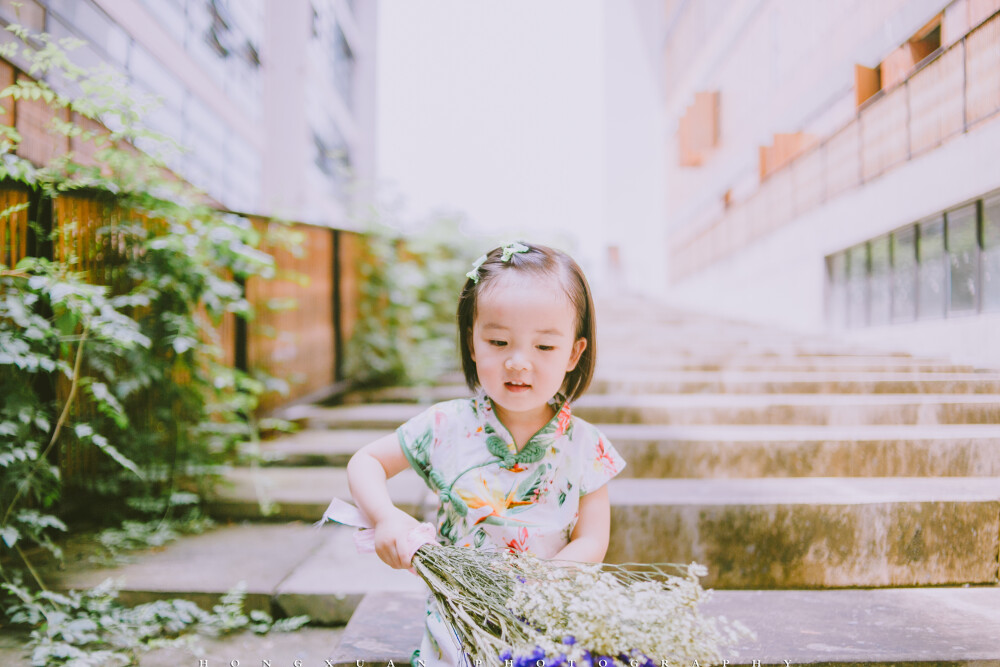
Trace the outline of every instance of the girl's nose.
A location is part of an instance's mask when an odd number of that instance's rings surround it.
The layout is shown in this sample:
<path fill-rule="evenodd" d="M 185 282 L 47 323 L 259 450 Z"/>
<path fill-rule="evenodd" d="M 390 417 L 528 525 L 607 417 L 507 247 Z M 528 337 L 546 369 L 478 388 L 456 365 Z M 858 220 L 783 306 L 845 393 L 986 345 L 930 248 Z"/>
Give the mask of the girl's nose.
<path fill-rule="evenodd" d="M 509 370 L 523 370 L 527 369 L 528 365 L 527 361 L 523 355 L 519 354 L 513 354 L 505 360 L 505 367 Z"/>

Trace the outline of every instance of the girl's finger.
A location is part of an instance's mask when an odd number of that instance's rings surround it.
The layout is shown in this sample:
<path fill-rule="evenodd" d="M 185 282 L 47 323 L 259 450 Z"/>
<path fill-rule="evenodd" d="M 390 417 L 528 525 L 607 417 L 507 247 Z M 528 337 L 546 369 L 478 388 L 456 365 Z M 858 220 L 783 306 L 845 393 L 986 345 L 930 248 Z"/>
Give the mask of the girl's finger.
<path fill-rule="evenodd" d="M 394 550 L 389 546 L 381 546 L 376 549 L 377 554 L 381 560 L 391 567 L 398 568 L 398 565 L 394 563 Z"/>

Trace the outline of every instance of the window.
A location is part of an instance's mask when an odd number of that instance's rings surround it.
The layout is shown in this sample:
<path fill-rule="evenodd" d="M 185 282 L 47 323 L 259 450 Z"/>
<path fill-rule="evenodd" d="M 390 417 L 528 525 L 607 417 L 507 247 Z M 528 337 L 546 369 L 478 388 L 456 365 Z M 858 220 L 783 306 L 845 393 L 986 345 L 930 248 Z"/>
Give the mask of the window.
<path fill-rule="evenodd" d="M 892 322 L 908 322 L 914 320 L 916 313 L 917 258 L 916 253 L 916 229 L 913 225 L 895 232 L 891 236 L 892 292 Z"/>
<path fill-rule="evenodd" d="M 975 201 L 962 205 L 826 257 L 828 322 L 833 328 L 871 326 L 970 315 L 982 312 L 1000 312 L 1000 191 L 994 191 Z"/>
<path fill-rule="evenodd" d="M 347 105 L 351 107 L 354 64 L 354 54 L 340 26 L 336 25 L 334 31 L 332 46 L 332 59 L 334 82 L 336 88 Z"/>
<path fill-rule="evenodd" d="M 1000 195 L 996 195 L 983 201 L 982 206 L 982 230 L 981 289 L 982 298 L 981 307 L 983 311 L 1000 311 Z"/>
<path fill-rule="evenodd" d="M 329 126 L 326 131 L 326 139 L 314 131 L 313 138 L 315 156 L 314 160 L 317 167 L 327 178 L 330 183 L 335 194 L 341 196 L 350 175 L 351 163 L 349 149 L 342 135 L 335 126 Z"/>
<path fill-rule="evenodd" d="M 945 311 L 945 286 L 946 276 L 944 260 L 944 222 L 941 215 L 936 218 L 920 223 L 918 227 L 918 317 L 922 319 L 942 317 Z"/>
<path fill-rule="evenodd" d="M 968 314 L 978 312 L 978 286 L 979 262 L 977 224 L 977 207 L 974 203 L 947 213 L 946 226 L 950 294 L 948 302 L 949 314 Z"/>
<path fill-rule="evenodd" d="M 870 266 L 868 324 L 873 325 L 889 324 L 892 304 L 892 291 L 890 253 L 890 236 L 884 236 L 869 242 L 869 258 Z"/>
<path fill-rule="evenodd" d="M 847 319 L 847 327 L 859 327 L 867 324 L 868 302 L 867 282 L 868 264 L 868 251 L 867 244 L 861 244 L 847 251 L 847 296 L 848 300 Z"/>
<path fill-rule="evenodd" d="M 830 288 L 828 307 L 828 318 L 835 329 L 843 328 L 847 322 L 847 291 L 846 287 L 847 271 L 847 256 L 844 251 L 827 258 L 828 283 Z"/>
<path fill-rule="evenodd" d="M 226 0 L 208 0 L 208 10 L 211 21 L 205 37 L 207 42 L 218 55 L 225 59 L 233 49 L 232 41 L 233 37 L 231 30 L 233 23 Z"/>

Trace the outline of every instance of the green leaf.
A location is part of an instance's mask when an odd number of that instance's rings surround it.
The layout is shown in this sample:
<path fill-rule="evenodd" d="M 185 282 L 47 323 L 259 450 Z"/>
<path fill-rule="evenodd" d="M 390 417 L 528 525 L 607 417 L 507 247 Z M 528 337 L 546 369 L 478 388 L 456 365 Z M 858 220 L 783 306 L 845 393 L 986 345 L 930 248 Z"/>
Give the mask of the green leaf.
<path fill-rule="evenodd" d="M 91 442 L 120 465 L 133 473 L 140 479 L 145 480 L 145 476 L 139 468 L 137 464 L 125 456 L 109 443 L 106 438 L 96 433 L 91 439 Z"/>
<path fill-rule="evenodd" d="M 175 350 L 178 355 L 183 354 L 197 345 L 197 341 L 195 339 L 185 336 L 178 336 L 173 339 L 172 344 L 173 349 Z"/>
<path fill-rule="evenodd" d="M 13 547 L 20 537 L 20 534 L 18 530 L 12 526 L 4 526 L 0 528 L 0 537 L 8 547 Z"/>
<path fill-rule="evenodd" d="M 516 499 L 520 501 L 526 501 L 531 499 L 541 486 L 545 479 L 545 475 L 548 470 L 548 464 L 542 464 L 526 479 L 519 484 L 516 491 Z"/>

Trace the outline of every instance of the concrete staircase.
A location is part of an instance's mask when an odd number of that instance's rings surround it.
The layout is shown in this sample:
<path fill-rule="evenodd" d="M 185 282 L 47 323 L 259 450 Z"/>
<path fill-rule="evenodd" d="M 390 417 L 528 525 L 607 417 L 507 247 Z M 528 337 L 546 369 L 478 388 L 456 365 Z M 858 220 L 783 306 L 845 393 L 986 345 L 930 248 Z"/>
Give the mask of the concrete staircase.
<path fill-rule="evenodd" d="M 612 535 L 608 561 L 702 562 L 711 570 L 704 585 L 717 588 L 712 610 L 743 621 L 758 633 L 758 642 L 741 647 L 739 664 L 792 662 L 834 664 L 926 662 L 1000 664 L 1000 373 L 929 359 L 859 350 L 836 343 L 716 319 L 606 302 L 599 307 L 599 367 L 593 387 L 575 406 L 575 413 L 599 425 L 630 463 L 624 474 L 611 482 Z M 246 522 L 185 540 L 117 571 L 126 578 L 126 597 L 143 600 L 169 591 L 201 600 L 220 594 L 239 577 L 249 581 L 254 604 L 283 613 L 309 613 L 319 623 L 350 623 L 335 657 L 344 664 L 406 662 L 420 628 L 420 583 L 409 573 L 390 570 L 373 556 L 354 553 L 348 529 L 328 526 L 317 532 L 304 524 L 319 518 L 332 497 L 349 497 L 343 467 L 351 453 L 436 401 L 469 394 L 456 376 L 428 389 L 395 388 L 353 395 L 347 405 L 297 406 L 286 413 L 305 430 L 261 445 L 266 467 L 232 470 L 211 507 L 216 517 Z M 391 481 L 394 500 L 418 516 L 432 499 L 416 475 L 408 472 Z M 90 571 L 74 575 L 78 586 L 103 577 Z M 260 497 L 274 504 L 274 514 L 261 513 Z M 219 570 L 209 582 L 210 562 Z"/>

